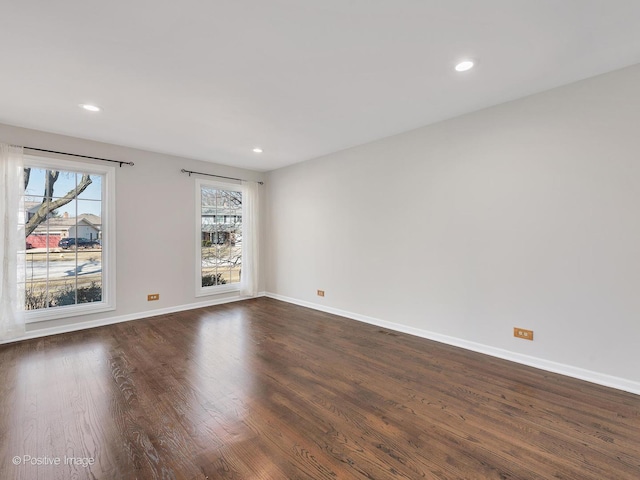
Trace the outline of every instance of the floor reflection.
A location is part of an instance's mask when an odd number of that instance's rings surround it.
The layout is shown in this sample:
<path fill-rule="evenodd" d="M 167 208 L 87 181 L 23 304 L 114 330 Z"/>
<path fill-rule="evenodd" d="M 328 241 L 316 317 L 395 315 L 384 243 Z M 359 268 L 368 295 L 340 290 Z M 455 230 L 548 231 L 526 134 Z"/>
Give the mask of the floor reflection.
<path fill-rule="evenodd" d="M 1 358 L 14 355 L 11 367 L 4 369 L 4 393 L 0 402 L 0 411 L 10 413 L 2 416 L 2 421 L 10 424 L 0 425 L 0 430 L 6 432 L 3 441 L 3 458 L 22 456 L 58 458 L 97 458 L 104 433 L 104 426 L 110 423 L 104 420 L 109 417 L 109 394 L 110 377 L 106 365 L 106 348 L 103 342 L 79 340 L 81 335 L 50 337 L 23 343 L 37 345 L 37 349 L 26 349 L 20 344 L 5 346 Z M 70 474 L 75 469 L 71 466 L 57 467 L 58 474 Z M 37 466 L 38 474 L 49 471 L 46 466 Z"/>

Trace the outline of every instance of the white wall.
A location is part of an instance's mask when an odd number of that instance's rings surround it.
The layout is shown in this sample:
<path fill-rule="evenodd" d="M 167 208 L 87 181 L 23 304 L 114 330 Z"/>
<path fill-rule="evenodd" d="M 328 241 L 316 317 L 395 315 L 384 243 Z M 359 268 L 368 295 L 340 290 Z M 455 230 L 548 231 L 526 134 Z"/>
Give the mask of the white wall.
<path fill-rule="evenodd" d="M 195 230 L 195 178 L 180 172 L 181 168 L 260 181 L 264 174 L 235 168 L 52 134 L 0 124 L 0 142 L 118 160 L 133 161 L 136 166 L 116 168 L 117 288 L 116 295 L 117 307 L 116 311 L 27 325 L 29 332 L 54 327 L 69 326 L 79 322 L 93 322 L 105 319 L 138 316 L 152 310 L 169 310 L 205 302 L 214 302 L 226 297 L 234 297 L 238 295 L 195 297 L 195 255 L 193 250 Z M 147 293 L 160 293 L 160 301 L 147 302 Z M 65 156 L 65 160 L 74 160 Z"/>
<path fill-rule="evenodd" d="M 282 296 L 395 323 L 403 328 L 430 332 L 538 359 L 638 383 L 640 377 L 640 65 L 584 81 L 269 173 L 267 177 L 268 212 L 267 291 Z M 513 326 L 535 330 L 535 342 L 512 338 Z M 316 289 L 326 290 L 324 300 L 316 295 Z"/>

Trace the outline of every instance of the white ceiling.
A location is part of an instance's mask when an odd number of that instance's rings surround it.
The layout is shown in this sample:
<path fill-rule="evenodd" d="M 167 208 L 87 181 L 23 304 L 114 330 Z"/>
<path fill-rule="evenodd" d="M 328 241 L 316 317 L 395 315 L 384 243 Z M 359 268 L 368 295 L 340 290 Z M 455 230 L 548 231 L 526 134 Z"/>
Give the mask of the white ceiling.
<path fill-rule="evenodd" d="M 640 0 L 122 0 L 0 0 L 2 24 L 0 31 L 0 122 L 181 156 L 264 171 L 287 165 L 640 62 Z M 468 56 L 477 60 L 477 68 L 460 75 L 452 69 L 457 61 Z M 97 115 L 78 109 L 78 103 L 95 103 L 105 110 Z M 265 149 L 260 156 L 251 151 L 255 145 Z"/>

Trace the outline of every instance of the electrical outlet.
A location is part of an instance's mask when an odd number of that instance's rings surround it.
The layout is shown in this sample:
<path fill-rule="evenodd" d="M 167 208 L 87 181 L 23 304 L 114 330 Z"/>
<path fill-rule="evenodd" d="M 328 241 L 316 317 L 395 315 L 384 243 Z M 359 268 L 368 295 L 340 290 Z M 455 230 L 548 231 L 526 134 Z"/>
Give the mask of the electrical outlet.
<path fill-rule="evenodd" d="M 154 301 L 159 300 L 159 294 L 157 293 L 155 294 L 148 294 L 147 299 L 149 301 Z"/>
<path fill-rule="evenodd" d="M 325 295 L 325 291 L 323 290 L 317 290 L 317 295 L 321 297 L 324 297 Z"/>
<path fill-rule="evenodd" d="M 533 341 L 534 337 L 533 332 L 532 330 L 528 330 L 516 327 L 514 327 L 514 337 L 515 337 L 527 340 Z"/>

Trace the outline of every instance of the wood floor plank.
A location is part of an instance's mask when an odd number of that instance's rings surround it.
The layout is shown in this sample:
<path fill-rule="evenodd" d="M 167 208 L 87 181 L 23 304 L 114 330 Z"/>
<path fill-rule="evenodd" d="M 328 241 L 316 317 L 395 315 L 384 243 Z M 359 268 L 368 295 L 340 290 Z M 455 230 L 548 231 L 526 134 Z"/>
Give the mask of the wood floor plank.
<path fill-rule="evenodd" d="M 312 479 L 565 479 L 588 480 L 640 478 L 640 396 L 634 395 L 278 301 L 260 298 L 0 346 L 0 479 Z M 91 458 L 93 464 L 31 464 L 26 455 L 40 459 Z"/>

